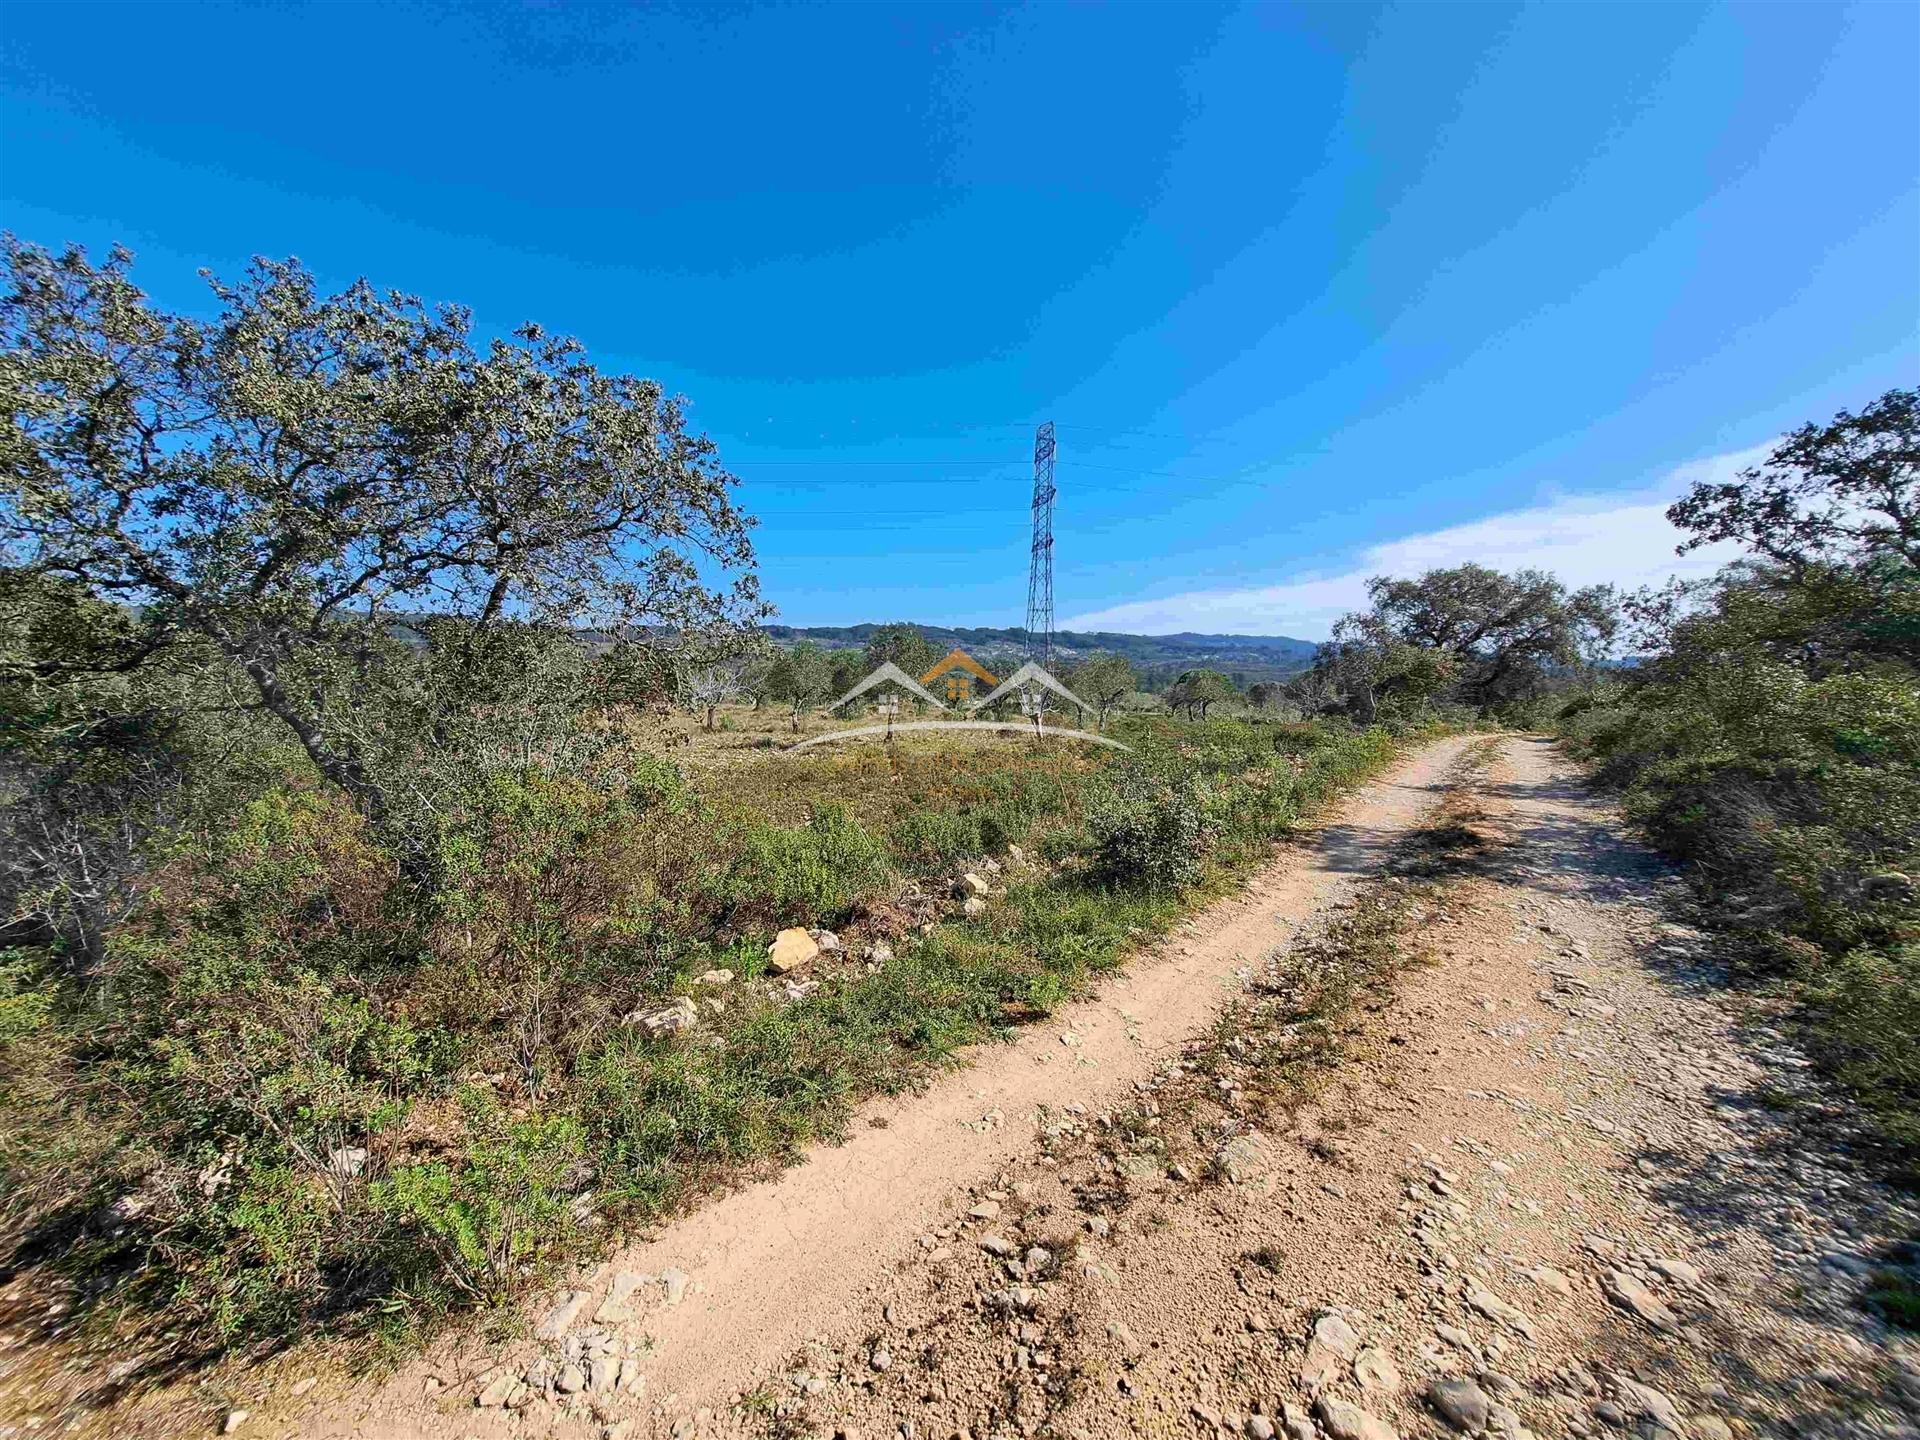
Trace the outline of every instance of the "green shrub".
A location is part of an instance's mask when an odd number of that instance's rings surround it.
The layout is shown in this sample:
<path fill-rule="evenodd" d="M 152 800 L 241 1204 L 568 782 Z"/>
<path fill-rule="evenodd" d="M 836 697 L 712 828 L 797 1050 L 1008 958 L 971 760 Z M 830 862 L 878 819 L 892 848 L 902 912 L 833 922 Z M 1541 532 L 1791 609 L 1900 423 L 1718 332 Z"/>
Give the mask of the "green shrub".
<path fill-rule="evenodd" d="M 905 866 L 930 871 L 943 868 L 960 859 L 985 853 L 982 814 L 970 806 L 956 810 L 914 810 L 889 829 L 888 842 L 893 855 Z"/>
<path fill-rule="evenodd" d="M 1831 1074 L 1873 1112 L 1885 1132 L 1910 1155 L 1920 1155 L 1920 943 L 1909 943 L 1882 950 L 1857 948 L 1818 970 L 1806 988 L 1811 1048 Z"/>
<path fill-rule="evenodd" d="M 759 924 L 762 928 L 807 923 L 830 925 L 845 919 L 859 899 L 883 887 L 894 874 L 885 843 L 860 824 L 839 804 L 827 802 L 818 805 L 805 827 L 791 828 L 764 821 L 742 821 L 733 839 L 737 848 L 723 870 L 709 881 L 708 893 L 734 925 Z"/>
<path fill-rule="evenodd" d="M 579 1121 L 563 1113 L 511 1119 L 491 1091 L 471 1085 L 460 1094 L 467 1127 L 461 1159 L 402 1165 L 371 1188 L 375 1208 L 413 1230 L 438 1259 L 447 1282 L 470 1299 L 490 1302 L 506 1299 L 560 1251 L 577 1227 L 571 1203 L 585 1182 L 586 1134 Z"/>
<path fill-rule="evenodd" d="M 1873 1275 L 1861 1297 L 1863 1307 L 1878 1315 L 1889 1325 L 1908 1332 L 1920 1332 L 1920 1282 L 1912 1271 L 1907 1269 L 1882 1268 Z"/>
<path fill-rule="evenodd" d="M 1174 891 L 1195 884 L 1202 875 L 1218 824 L 1207 812 L 1203 797 L 1193 784 L 1167 780 L 1139 769 L 1122 772 L 1090 808 L 1086 824 L 1093 843 L 1093 871 L 1108 882 Z"/>
<path fill-rule="evenodd" d="M 0 1055 L 7 1055 L 30 1043 L 44 1034 L 50 1025 L 57 991 L 53 977 L 48 974 L 41 955 L 33 950 L 0 948 Z M 13 1067 L 0 1068 L 0 1087 L 5 1085 L 5 1072 Z"/>

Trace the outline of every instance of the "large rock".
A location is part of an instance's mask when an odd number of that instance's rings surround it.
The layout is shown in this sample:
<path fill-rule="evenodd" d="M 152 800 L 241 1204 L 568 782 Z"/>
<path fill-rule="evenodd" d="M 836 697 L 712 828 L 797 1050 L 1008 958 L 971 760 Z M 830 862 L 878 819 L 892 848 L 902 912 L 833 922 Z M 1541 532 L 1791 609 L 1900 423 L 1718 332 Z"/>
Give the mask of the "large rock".
<path fill-rule="evenodd" d="M 1528 1279 L 1540 1287 L 1563 1297 L 1570 1297 L 1572 1293 L 1572 1285 L 1568 1276 L 1556 1268 L 1544 1265 L 1524 1272 Z"/>
<path fill-rule="evenodd" d="M 653 1282 L 653 1276 L 623 1271 L 615 1274 L 606 1297 L 595 1313 L 594 1320 L 597 1324 L 613 1324 L 632 1319 L 644 1302 L 644 1292 Z"/>
<path fill-rule="evenodd" d="M 1312 1340 L 1324 1346 L 1343 1360 L 1352 1360 L 1359 1348 L 1359 1337 L 1345 1318 L 1336 1313 L 1328 1312 L 1317 1318 L 1312 1334 Z"/>
<path fill-rule="evenodd" d="M 1702 1277 L 1697 1267 L 1684 1260 L 1675 1258 L 1657 1258 L 1652 1261 L 1653 1268 L 1668 1279 L 1677 1283 L 1698 1287 L 1702 1282 Z"/>
<path fill-rule="evenodd" d="M 769 973 L 778 976 L 787 974 L 811 964 L 820 955 L 820 947 L 806 929 L 794 927 L 781 930 L 769 947 L 767 969 Z"/>
<path fill-rule="evenodd" d="M 1634 1314 L 1656 1330 L 1667 1331 L 1677 1328 L 1678 1321 L 1673 1311 L 1636 1278 L 1627 1272 L 1615 1269 L 1609 1273 L 1605 1282 L 1606 1292 L 1616 1304 Z"/>
<path fill-rule="evenodd" d="M 502 1368 L 492 1373 L 476 1396 L 475 1405 L 482 1408 L 497 1408 L 505 1406 L 516 1388 L 521 1385 L 520 1377 L 511 1370 Z"/>
<path fill-rule="evenodd" d="M 563 1293 L 559 1301 L 540 1322 L 535 1331 L 536 1338 L 546 1341 L 559 1340 L 572 1327 L 591 1297 L 588 1291 L 580 1290 L 570 1290 Z"/>
<path fill-rule="evenodd" d="M 678 1306 L 685 1296 L 690 1284 L 690 1277 L 682 1270 L 676 1267 L 667 1267 L 661 1274 L 659 1278 L 664 1294 L 664 1303 L 669 1306 Z"/>
<path fill-rule="evenodd" d="M 1631 1418 L 1642 1419 L 1658 1436 L 1679 1436 L 1686 1433 L 1685 1422 L 1673 1400 L 1662 1392 L 1624 1375 L 1616 1374 L 1609 1377 L 1610 1385 L 1623 1411 Z"/>
<path fill-rule="evenodd" d="M 1435 1411 L 1455 1429 L 1476 1436 L 1487 1429 L 1492 1405 L 1487 1396 L 1472 1379 L 1453 1377 L 1436 1379 L 1429 1385 L 1428 1398 Z"/>
<path fill-rule="evenodd" d="M 1395 1428 L 1384 1420 L 1357 1406 L 1330 1395 L 1320 1395 L 1315 1403 L 1315 1412 L 1321 1423 L 1335 1440 L 1399 1440 Z"/>
<path fill-rule="evenodd" d="M 1379 1398 L 1390 1397 L 1400 1389 L 1401 1377 L 1390 1355 L 1380 1348 L 1369 1346 L 1361 1350 L 1354 1360 L 1354 1378 L 1361 1391 L 1370 1397 Z"/>
<path fill-rule="evenodd" d="M 670 1005 L 653 1011 L 635 1012 L 627 1018 L 628 1022 L 637 1026 L 650 1038 L 657 1039 L 691 1030 L 698 1024 L 698 1010 L 689 997 L 679 997 Z"/>
<path fill-rule="evenodd" d="M 1239 1184 L 1258 1177 L 1271 1167 L 1272 1159 L 1271 1151 L 1256 1136 L 1244 1135 L 1229 1140 L 1222 1144 L 1214 1157 L 1213 1168 L 1216 1174 L 1230 1183 Z"/>
<path fill-rule="evenodd" d="M 1358 1337 L 1346 1320 L 1337 1314 L 1327 1313 L 1317 1319 L 1299 1373 L 1299 1383 L 1309 1396 L 1316 1396 L 1339 1379 L 1346 1363 L 1354 1357 L 1360 1347 Z"/>
<path fill-rule="evenodd" d="M 1470 1279 L 1464 1297 L 1468 1306 L 1488 1318 L 1506 1325 L 1529 1340 L 1534 1339 L 1536 1332 L 1531 1320 L 1521 1309 L 1507 1302 L 1476 1280 Z"/>

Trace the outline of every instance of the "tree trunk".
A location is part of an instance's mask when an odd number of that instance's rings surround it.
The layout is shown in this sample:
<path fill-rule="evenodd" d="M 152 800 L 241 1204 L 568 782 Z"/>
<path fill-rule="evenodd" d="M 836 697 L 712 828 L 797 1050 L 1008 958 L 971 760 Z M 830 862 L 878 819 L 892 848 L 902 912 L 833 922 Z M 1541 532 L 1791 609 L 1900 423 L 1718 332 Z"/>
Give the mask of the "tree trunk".
<path fill-rule="evenodd" d="M 415 888 L 430 891 L 436 883 L 435 861 L 423 838 L 398 822 L 388 794 L 357 757 L 339 752 L 315 724 L 298 709 L 281 685 L 273 659 L 255 655 L 242 658 L 242 666 L 254 683 L 264 708 L 291 729 L 320 773 L 352 800 L 377 840 L 394 852 L 402 877 Z"/>

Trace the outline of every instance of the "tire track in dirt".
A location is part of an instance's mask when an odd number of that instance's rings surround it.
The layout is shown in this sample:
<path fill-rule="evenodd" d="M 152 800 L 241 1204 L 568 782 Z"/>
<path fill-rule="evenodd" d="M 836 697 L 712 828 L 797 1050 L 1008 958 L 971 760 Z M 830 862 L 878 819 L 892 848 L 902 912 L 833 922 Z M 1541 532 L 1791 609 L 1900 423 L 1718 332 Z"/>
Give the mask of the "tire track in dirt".
<path fill-rule="evenodd" d="M 919 1094 L 874 1102 L 858 1112 L 845 1144 L 816 1147 L 791 1170 L 721 1197 L 582 1278 L 578 1326 L 586 1328 L 619 1273 L 648 1277 L 637 1317 L 596 1327 L 615 1356 L 629 1354 L 626 1386 L 617 1359 L 599 1392 L 556 1403 L 541 1395 L 519 1409 L 474 1404 L 491 1379 L 547 1360 L 556 1374 L 567 1358 L 551 1343 L 489 1344 L 476 1334 L 443 1343 L 386 1380 L 303 1401 L 281 1399 L 256 1405 L 249 1432 L 385 1440 L 428 1436 L 599 1435 L 606 1424 L 632 1423 L 640 1435 L 657 1423 L 693 1434 L 700 1412 L 724 1413 L 746 1378 L 774 1371 L 801 1343 L 836 1326 L 923 1254 L 922 1237 L 955 1221 L 995 1173 L 1030 1150 L 1043 1109 L 1117 1104 L 1189 1036 L 1205 1028 L 1248 969 L 1373 871 L 1431 807 L 1470 737 L 1451 737 L 1423 745 L 1291 843 L 1241 890 L 1190 919 L 1083 1000 L 1068 1004 L 1004 1045 L 981 1047 Z M 670 1276 L 677 1303 L 663 1304 L 662 1276 Z"/>
<path fill-rule="evenodd" d="M 1417 1436 L 1604 1437 L 1632 1440 L 1904 1440 L 1920 1434 L 1920 1343 L 1863 1310 L 1858 1299 L 1876 1258 L 1920 1223 L 1912 1203 L 1849 1163 L 1845 1109 L 1823 1094 L 1774 1018 L 1726 990 L 1703 936 L 1662 916 L 1666 868 L 1623 836 L 1617 819 L 1542 742 L 1506 738 L 1489 772 L 1462 786 L 1429 839 L 1479 856 L 1425 881 L 1389 877 L 1362 894 L 1360 910 L 1384 909 L 1402 953 L 1398 983 L 1359 996 L 1345 1018 L 1352 1039 L 1309 1104 L 1261 1103 L 1272 1042 L 1308 1018 L 1288 995 L 1330 943 L 1316 936 L 1260 965 L 1248 994 L 1282 996 L 1271 1012 L 1238 1008 L 1229 1027 L 1192 1045 L 1122 1109 L 1054 1127 L 1054 1139 L 1004 1167 L 980 1196 L 991 1210 L 943 1230 L 944 1258 L 928 1254 L 771 1373 L 740 1374 L 762 1401 L 703 1423 L 667 1408 L 655 1433 L 913 1440 L 1143 1437 L 1386 1440 Z"/>

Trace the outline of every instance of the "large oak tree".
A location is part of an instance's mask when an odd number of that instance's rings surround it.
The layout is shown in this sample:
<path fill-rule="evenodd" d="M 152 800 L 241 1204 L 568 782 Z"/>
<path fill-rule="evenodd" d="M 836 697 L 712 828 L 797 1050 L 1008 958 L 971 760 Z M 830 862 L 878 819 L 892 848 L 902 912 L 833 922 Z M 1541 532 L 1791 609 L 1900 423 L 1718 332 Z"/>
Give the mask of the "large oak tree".
<path fill-rule="evenodd" d="M 396 819 L 394 790 L 374 761 L 352 697 L 398 638 L 480 661 L 497 627 L 621 635 L 737 629 L 760 617 L 748 528 L 711 441 L 689 428 L 682 403 L 649 380 L 598 371 L 577 343 L 526 325 L 508 338 L 478 341 L 469 312 L 359 283 L 327 296 L 297 261 L 257 261 L 236 284 L 211 280 L 214 319 L 163 312 L 131 280 L 131 256 L 118 248 L 97 266 L 78 248 L 55 254 L 7 236 L 0 255 L 0 585 L 66 584 L 119 603 L 132 622 L 99 643 L 34 657 L 35 680 L 81 671 L 133 670 L 187 637 L 231 666 L 249 705 L 273 716 L 389 840 L 419 844 Z"/>

